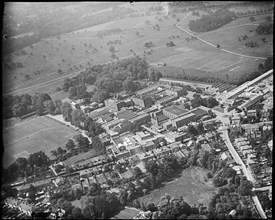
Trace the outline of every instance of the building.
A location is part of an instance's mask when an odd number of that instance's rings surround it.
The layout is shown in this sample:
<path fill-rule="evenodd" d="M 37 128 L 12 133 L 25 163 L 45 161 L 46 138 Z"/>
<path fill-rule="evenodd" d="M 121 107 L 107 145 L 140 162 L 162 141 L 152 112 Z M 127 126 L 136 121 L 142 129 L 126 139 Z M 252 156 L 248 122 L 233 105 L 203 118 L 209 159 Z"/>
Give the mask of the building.
<path fill-rule="evenodd" d="M 122 110 L 120 109 L 126 106 L 126 105 L 124 101 L 116 99 L 117 98 L 109 98 L 111 99 L 106 99 L 104 102 L 106 107 L 108 110 L 116 112 Z"/>
<path fill-rule="evenodd" d="M 245 131 L 245 135 L 248 137 L 258 138 L 262 135 L 261 134 L 259 130 L 259 125 L 257 124 L 242 124 L 242 127 Z"/>
<path fill-rule="evenodd" d="M 154 103 L 151 97 L 149 96 L 143 96 L 139 97 L 133 97 L 132 100 L 134 104 L 134 105 L 139 106 L 143 108 L 147 108 L 151 107 Z"/>
<path fill-rule="evenodd" d="M 166 90 L 165 91 L 167 95 L 173 95 L 179 97 L 183 95 L 184 95 L 185 91 L 182 87 L 174 86 Z"/>
<path fill-rule="evenodd" d="M 187 125 L 190 122 L 196 120 L 196 115 L 194 113 L 190 113 L 188 114 L 175 119 L 171 120 L 173 126 L 177 128 L 179 128 L 183 126 L 183 125 Z"/>
<path fill-rule="evenodd" d="M 162 124 L 163 123 L 169 119 L 168 117 L 164 115 L 162 110 L 161 110 L 151 113 L 151 121 L 154 126 L 157 127 L 161 126 Z"/>
<path fill-rule="evenodd" d="M 164 109 L 163 110 L 163 114 L 169 118 L 172 119 L 177 118 L 188 112 L 188 111 L 179 107 L 175 105 L 173 105 L 168 107 Z"/>
<path fill-rule="evenodd" d="M 257 113 L 256 115 L 256 110 L 248 110 L 247 112 L 247 116 L 255 116 L 256 118 Z"/>
<path fill-rule="evenodd" d="M 149 121 L 150 123 L 151 116 L 150 118 L 150 114 L 142 112 L 141 112 L 136 115 L 138 116 L 130 120 L 130 122 L 138 126 L 140 125 L 147 124 Z"/>
<path fill-rule="evenodd" d="M 239 126 L 240 124 L 240 117 L 238 115 L 234 115 L 231 119 L 232 124 L 231 122 L 231 124 L 234 126 Z"/>
<path fill-rule="evenodd" d="M 170 132 L 168 132 L 164 134 L 166 138 L 167 139 L 171 142 L 175 142 L 180 141 L 187 138 L 188 136 L 188 134 L 186 133 Z"/>

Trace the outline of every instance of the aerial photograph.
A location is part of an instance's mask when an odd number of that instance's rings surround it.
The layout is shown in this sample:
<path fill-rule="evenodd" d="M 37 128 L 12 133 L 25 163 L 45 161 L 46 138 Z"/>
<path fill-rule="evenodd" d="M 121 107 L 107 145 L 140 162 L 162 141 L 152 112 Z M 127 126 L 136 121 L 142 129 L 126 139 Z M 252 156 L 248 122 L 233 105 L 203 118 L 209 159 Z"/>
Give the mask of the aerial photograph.
<path fill-rule="evenodd" d="M 70 2 L 3 2 L 2 17 L 2 169 L 1 196 L 2 219 L 272 219 L 273 113 L 273 45 L 274 1 L 80 1 Z"/>

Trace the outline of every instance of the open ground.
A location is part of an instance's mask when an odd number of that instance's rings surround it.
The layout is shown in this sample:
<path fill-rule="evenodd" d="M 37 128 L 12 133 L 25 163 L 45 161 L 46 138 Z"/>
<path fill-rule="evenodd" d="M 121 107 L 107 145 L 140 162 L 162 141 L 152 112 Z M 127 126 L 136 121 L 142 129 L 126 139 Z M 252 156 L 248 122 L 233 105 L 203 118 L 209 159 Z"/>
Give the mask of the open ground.
<path fill-rule="evenodd" d="M 78 133 L 74 128 L 68 127 L 61 123 L 57 121 L 46 116 L 36 117 L 29 119 L 27 119 L 9 128 L 3 130 L 4 151 L 3 164 L 4 166 L 8 166 L 13 162 L 19 157 L 28 157 L 32 153 L 42 150 L 51 158 L 52 158 L 50 151 L 59 147 L 59 146 L 64 147 L 65 143 L 71 138 Z"/>
<path fill-rule="evenodd" d="M 200 203 L 204 204 L 208 204 L 211 198 L 218 190 L 212 185 L 212 181 L 211 179 L 205 182 L 205 179 L 207 179 L 206 175 L 208 171 L 198 167 L 191 167 L 193 168 L 188 168 L 183 171 L 180 177 L 172 181 L 167 183 L 163 187 L 154 190 L 147 195 L 141 198 L 146 202 L 151 202 L 156 203 L 160 200 L 161 196 L 165 195 L 166 193 L 172 197 L 179 196 L 183 196 L 184 200 L 190 205 L 192 205 Z"/>
<path fill-rule="evenodd" d="M 28 55 L 20 56 L 13 54 L 10 57 L 13 62 L 22 62 L 24 67 L 7 74 L 10 78 L 4 86 L 4 94 L 17 90 L 16 94 L 40 92 L 46 92 L 55 98 L 64 98 L 68 95 L 63 92 L 57 92 L 56 87 L 61 87 L 63 83 L 64 78 L 75 75 L 88 66 L 111 61 L 111 53 L 107 42 L 111 40 L 121 40 L 123 44 L 116 46 L 116 55 L 121 59 L 132 56 L 135 53 L 143 57 L 146 49 L 144 43 L 150 40 L 154 43 L 154 47 L 148 49 L 153 51 L 151 55 L 146 55 L 146 59 L 150 63 L 166 62 L 168 66 L 175 66 L 182 67 L 186 69 L 198 69 L 207 72 L 224 79 L 226 74 L 229 74 L 231 79 L 240 77 L 244 74 L 249 73 L 256 70 L 259 63 L 263 62 L 263 59 L 256 59 L 239 56 L 236 53 L 242 54 L 247 56 L 266 57 L 273 54 L 272 44 L 273 40 L 272 36 L 265 36 L 267 43 L 260 42 L 261 36 L 256 36 L 255 31 L 257 25 L 266 18 L 267 14 L 255 16 L 256 22 L 250 23 L 249 17 L 239 18 L 224 26 L 216 30 L 200 34 L 191 32 L 188 28 L 188 24 L 189 20 L 198 19 L 189 13 L 179 13 L 175 15 L 182 20 L 178 25 L 213 45 L 221 44 L 222 48 L 218 49 L 207 44 L 199 40 L 193 40 L 188 42 L 184 39 L 191 35 L 183 31 L 175 26 L 177 19 L 170 16 L 162 21 L 157 19 L 164 16 L 156 15 L 145 17 L 133 17 L 115 20 L 104 24 L 76 31 L 62 35 L 60 40 L 53 38 L 45 39 L 33 45 L 33 48 L 27 47 L 25 49 Z M 238 37 L 245 34 L 248 35 L 250 40 L 257 40 L 261 47 L 255 49 L 242 47 L 245 42 L 239 42 Z M 96 36 L 97 31 L 113 29 L 114 28 L 121 28 L 124 33 L 105 36 L 101 39 Z M 171 40 L 177 45 L 173 47 L 167 47 L 166 43 Z M 31 80 L 24 80 L 25 73 L 30 73 Z M 91 45 L 99 51 L 92 53 L 92 49 L 84 44 Z M 153 30 L 153 26 L 157 24 L 160 26 L 160 31 Z M 33 72 L 38 70 L 42 71 L 40 75 L 34 75 Z M 65 72 L 61 75 L 56 71 L 61 68 Z M 137 30 L 142 37 L 136 37 Z M 151 24 L 145 24 L 145 20 L 149 20 Z M 177 38 L 169 39 L 172 35 L 177 36 Z M 223 50 L 233 51 L 229 53 Z M 71 49 L 73 45 L 75 49 Z"/>

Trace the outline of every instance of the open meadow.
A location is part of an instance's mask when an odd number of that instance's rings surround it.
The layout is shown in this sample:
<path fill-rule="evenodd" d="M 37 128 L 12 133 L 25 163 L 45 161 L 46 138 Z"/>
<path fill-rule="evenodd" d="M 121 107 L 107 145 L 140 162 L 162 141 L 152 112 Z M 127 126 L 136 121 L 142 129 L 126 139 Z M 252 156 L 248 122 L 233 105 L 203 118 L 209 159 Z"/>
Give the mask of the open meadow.
<path fill-rule="evenodd" d="M 184 200 L 190 205 L 199 205 L 197 203 L 208 204 L 212 196 L 217 193 L 217 189 L 212 185 L 212 181 L 211 179 L 205 182 L 207 172 L 208 171 L 198 167 L 191 167 L 193 168 L 188 168 L 183 171 L 180 177 L 172 181 L 167 183 L 163 187 L 154 190 L 147 195 L 141 198 L 147 203 L 150 202 L 157 203 L 163 195 L 167 194 L 166 193 L 172 197 L 179 196 L 183 196 Z"/>
<path fill-rule="evenodd" d="M 11 127 L 7 128 L 3 130 L 4 155 L 3 160 L 3 165 L 6 167 L 19 157 L 27 157 L 31 154 L 41 150 L 45 152 L 51 159 L 52 157 L 50 151 L 59 147 L 64 147 L 65 143 L 71 138 L 78 133 L 75 129 L 65 126 L 65 125 L 46 116 L 39 117 L 35 117 L 24 120 L 18 123 Z"/>
<path fill-rule="evenodd" d="M 189 21 L 198 17 L 189 13 L 175 13 L 176 17 L 160 15 L 154 15 L 138 17 L 130 17 L 114 20 L 106 23 L 72 32 L 61 35 L 59 39 L 55 37 L 44 39 L 37 43 L 24 49 L 27 55 L 18 55 L 17 52 L 4 59 L 9 59 L 13 62 L 20 62 L 25 66 L 6 73 L 7 78 L 6 82 L 3 86 L 4 94 L 17 90 L 16 94 L 42 92 L 48 93 L 55 98 L 63 98 L 67 97 L 67 93 L 55 91 L 57 87 L 61 87 L 65 78 L 73 76 L 85 69 L 87 67 L 112 61 L 109 42 L 109 41 L 120 40 L 121 44 L 115 46 L 116 52 L 116 56 L 121 59 L 135 55 L 145 56 L 148 62 L 154 64 L 161 63 L 165 63 L 169 66 L 181 67 L 185 69 L 200 70 L 197 74 L 206 73 L 224 80 L 227 73 L 231 79 L 239 78 L 244 74 L 256 71 L 259 64 L 264 62 L 264 58 L 273 54 L 273 35 L 265 36 L 267 43 L 261 41 L 262 36 L 256 34 L 255 30 L 260 23 L 270 14 L 259 15 L 255 16 L 256 21 L 251 23 L 248 17 L 239 18 L 218 29 L 204 33 L 195 33 L 189 30 L 188 25 Z M 260 47 L 254 48 L 248 48 L 244 47 L 245 41 L 238 42 L 238 38 L 243 35 L 247 35 L 249 37 L 246 41 L 252 40 L 258 43 Z M 99 31 L 121 28 L 122 32 L 101 37 L 96 36 Z M 206 43 L 198 39 L 188 41 L 184 40 L 190 36 L 189 32 L 209 43 Z M 155 46 L 148 48 L 144 47 L 144 42 L 152 41 Z M 170 47 L 165 46 L 168 41 L 173 41 L 176 46 Z M 181 20 L 178 26 L 188 31 L 187 33 L 174 25 L 177 23 L 177 18 Z M 221 48 L 216 48 L 208 44 L 219 44 Z M 157 23 L 160 27 L 160 30 L 153 29 Z M 26 74 L 30 74 L 30 80 L 25 79 Z M 57 73 L 57 69 L 61 69 L 63 73 Z M 146 56 L 144 51 L 151 51 Z M 263 59 L 252 58 L 255 57 L 263 57 Z M 38 70 L 41 74 L 35 74 Z M 233 53 L 224 51 L 225 49 Z M 235 10 L 241 10 L 239 7 Z M 136 35 L 138 31 L 140 36 Z"/>

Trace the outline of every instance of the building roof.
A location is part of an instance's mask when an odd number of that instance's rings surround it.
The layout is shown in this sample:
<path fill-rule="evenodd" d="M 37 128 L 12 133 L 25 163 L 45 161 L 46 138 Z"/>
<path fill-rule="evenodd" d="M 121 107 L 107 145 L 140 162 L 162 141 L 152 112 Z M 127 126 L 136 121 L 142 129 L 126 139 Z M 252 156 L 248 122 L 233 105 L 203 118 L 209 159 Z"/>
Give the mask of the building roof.
<path fill-rule="evenodd" d="M 156 116 L 156 117 L 159 123 L 160 122 L 164 121 L 170 118 L 168 118 L 168 117 L 163 114 L 160 114 Z"/>
<path fill-rule="evenodd" d="M 179 116 L 187 112 L 186 110 L 179 107 L 175 105 L 173 105 L 166 108 L 162 110 L 165 111 L 166 111 L 172 114 Z"/>
<path fill-rule="evenodd" d="M 242 124 L 242 127 L 245 129 L 259 129 L 259 125 L 257 124 Z"/>
<path fill-rule="evenodd" d="M 122 110 L 118 112 L 117 111 L 117 116 L 119 119 L 124 118 L 122 119 L 130 120 L 138 116 L 137 115 L 135 112 L 128 110 Z"/>
<path fill-rule="evenodd" d="M 187 118 L 193 117 L 196 115 L 194 113 L 190 113 L 185 115 L 184 115 L 178 118 L 172 120 L 172 121 L 177 122 L 183 120 Z"/>

